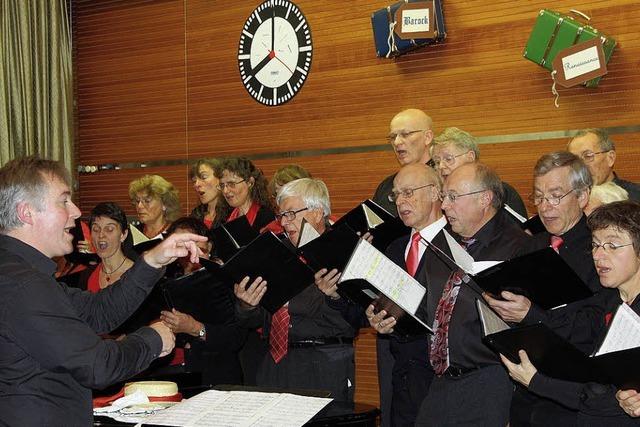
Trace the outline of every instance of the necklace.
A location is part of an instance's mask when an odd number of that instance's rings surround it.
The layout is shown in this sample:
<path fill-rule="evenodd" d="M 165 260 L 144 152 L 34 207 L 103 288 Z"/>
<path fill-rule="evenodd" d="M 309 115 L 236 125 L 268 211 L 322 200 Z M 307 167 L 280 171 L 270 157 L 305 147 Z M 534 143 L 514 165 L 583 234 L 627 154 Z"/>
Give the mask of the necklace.
<path fill-rule="evenodd" d="M 111 276 L 121 268 L 127 259 L 126 257 L 123 257 L 123 259 L 119 266 L 110 272 L 108 272 L 105 268 L 105 263 L 101 264 L 101 268 L 104 274 L 105 274 L 105 278 L 108 284 L 111 280 Z"/>
<path fill-rule="evenodd" d="M 143 228 L 143 234 L 145 234 L 145 236 L 151 239 L 163 233 L 169 226 L 169 224 L 167 223 L 163 225 L 158 232 L 159 233 L 152 234 L 150 237 L 147 233 L 148 229 L 146 225 Z"/>

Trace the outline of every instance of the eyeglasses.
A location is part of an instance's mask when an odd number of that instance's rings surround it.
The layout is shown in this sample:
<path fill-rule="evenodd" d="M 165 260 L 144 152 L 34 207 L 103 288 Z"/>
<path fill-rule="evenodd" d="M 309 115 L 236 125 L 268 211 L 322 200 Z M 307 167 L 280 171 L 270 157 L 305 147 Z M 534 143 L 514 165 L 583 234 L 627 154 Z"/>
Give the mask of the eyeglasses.
<path fill-rule="evenodd" d="M 605 253 L 611 253 L 615 251 L 620 248 L 633 245 L 633 243 L 623 244 L 619 245 L 611 242 L 606 242 L 599 244 L 595 242 L 592 241 L 591 244 L 592 248 L 592 252 L 595 253 L 596 252 L 598 248 L 602 248 Z"/>
<path fill-rule="evenodd" d="M 301 212 L 308 210 L 308 209 L 309 208 L 305 207 L 298 210 L 293 210 L 282 212 L 278 214 L 276 214 L 276 219 L 280 222 L 283 217 L 289 221 L 292 221 L 296 219 L 296 215 Z"/>
<path fill-rule="evenodd" d="M 576 189 L 571 189 L 566 193 L 560 196 L 553 196 L 549 197 L 533 195 L 529 196 L 530 201 L 536 206 L 539 206 L 545 199 L 551 206 L 558 206 L 563 198 L 575 190 Z"/>
<path fill-rule="evenodd" d="M 450 203 L 455 203 L 458 198 L 470 195 L 481 193 L 488 190 L 484 189 L 481 189 L 483 190 L 479 190 L 467 193 L 461 194 L 457 194 L 449 192 L 450 193 L 440 193 L 439 195 L 439 199 L 443 202 L 447 199 L 449 199 Z"/>
<path fill-rule="evenodd" d="M 398 191 L 394 191 L 389 194 L 388 193 L 387 199 L 391 202 L 395 203 L 397 200 L 401 195 L 405 198 L 411 198 L 414 194 L 415 190 L 434 186 L 434 184 L 429 184 L 421 186 L 412 188 L 403 189 Z"/>
<path fill-rule="evenodd" d="M 585 151 L 580 154 L 580 156 L 584 163 L 590 163 L 594 161 L 596 155 L 601 154 L 607 153 L 611 150 L 604 150 L 606 151 L 593 152 L 589 151 Z"/>
<path fill-rule="evenodd" d="M 236 185 L 246 181 L 245 179 L 241 179 L 243 180 L 232 182 L 234 181 L 225 182 L 221 182 L 216 185 L 216 188 L 220 191 L 224 191 L 225 187 L 231 190 L 235 189 Z"/>
<path fill-rule="evenodd" d="M 456 155 L 450 155 L 448 154 L 442 157 L 443 158 L 437 157 L 433 157 L 433 161 L 436 167 L 440 167 L 439 166 L 443 161 L 446 165 L 450 166 L 454 164 L 456 158 L 467 154 L 469 151 Z"/>
<path fill-rule="evenodd" d="M 148 197 L 140 198 L 136 198 L 131 200 L 132 206 L 137 207 L 142 202 L 143 206 L 148 207 L 154 200 L 154 198 L 150 196 L 146 196 Z"/>
<path fill-rule="evenodd" d="M 394 143 L 398 136 L 399 137 L 404 140 L 406 139 L 413 134 L 425 131 L 422 129 L 417 129 L 419 130 L 407 131 L 402 131 L 398 133 L 393 133 L 389 134 L 386 138 L 389 143 Z"/>

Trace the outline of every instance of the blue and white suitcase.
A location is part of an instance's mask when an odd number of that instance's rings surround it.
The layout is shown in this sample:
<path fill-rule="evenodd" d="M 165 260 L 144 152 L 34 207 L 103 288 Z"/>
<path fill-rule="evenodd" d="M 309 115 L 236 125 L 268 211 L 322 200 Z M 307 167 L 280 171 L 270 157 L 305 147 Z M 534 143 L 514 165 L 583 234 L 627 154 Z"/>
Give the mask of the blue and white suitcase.
<path fill-rule="evenodd" d="M 373 13 L 371 17 L 377 56 L 389 58 L 399 56 L 419 47 L 443 41 L 446 37 L 446 29 L 441 0 L 403 0 Z M 416 37 L 411 32 L 399 33 L 399 28 L 403 28 L 403 17 L 406 23 L 416 22 L 423 23 L 427 22 L 429 30 L 426 37 Z M 424 16 L 417 15 L 411 11 L 417 12 L 421 10 L 429 10 L 429 14 Z M 419 35 L 424 33 L 416 33 Z"/>

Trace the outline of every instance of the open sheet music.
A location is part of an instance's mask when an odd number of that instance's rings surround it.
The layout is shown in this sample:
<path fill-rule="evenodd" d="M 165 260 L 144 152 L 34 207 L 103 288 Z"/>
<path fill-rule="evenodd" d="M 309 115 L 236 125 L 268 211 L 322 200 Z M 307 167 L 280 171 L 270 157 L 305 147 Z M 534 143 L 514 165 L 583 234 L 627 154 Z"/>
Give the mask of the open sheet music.
<path fill-rule="evenodd" d="M 640 347 L 640 317 L 627 304 L 623 303 L 618 308 L 608 330 L 604 340 L 599 349 L 595 353 L 595 357 L 612 352 L 630 349 L 636 347 Z"/>
<path fill-rule="evenodd" d="M 355 279 L 363 279 L 370 283 L 410 314 L 414 315 L 422 299 L 426 293 L 426 289 L 403 269 L 394 263 L 364 239 L 360 241 L 341 275 L 340 282 Z"/>
<path fill-rule="evenodd" d="M 171 426 L 196 426 L 207 427 L 220 426 L 239 427 L 262 426 L 295 427 L 304 425 L 333 399 L 327 398 L 309 397 L 284 393 L 271 393 L 240 391 L 228 391 L 208 390 L 178 404 L 155 414 L 145 419 L 144 424 Z"/>
<path fill-rule="evenodd" d="M 497 333 L 510 328 L 510 327 L 503 319 L 484 303 L 477 299 L 476 300 L 476 305 L 483 330 L 485 336 L 492 334 Z"/>
<path fill-rule="evenodd" d="M 443 230 L 445 237 L 455 263 L 464 270 L 467 274 L 475 275 L 489 268 L 502 262 L 503 261 L 474 261 L 473 257 L 445 230 Z"/>
<path fill-rule="evenodd" d="M 320 236 L 319 232 L 303 218 L 300 229 L 300 235 L 297 246 L 301 247 L 310 242 L 314 240 Z"/>

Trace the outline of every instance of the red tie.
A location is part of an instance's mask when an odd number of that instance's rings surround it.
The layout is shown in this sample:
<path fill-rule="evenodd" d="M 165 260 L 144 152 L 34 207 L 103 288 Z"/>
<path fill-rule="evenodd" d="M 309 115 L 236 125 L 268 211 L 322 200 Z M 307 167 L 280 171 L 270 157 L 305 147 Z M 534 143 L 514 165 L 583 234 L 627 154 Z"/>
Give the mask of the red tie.
<path fill-rule="evenodd" d="M 441 297 L 438 303 L 435 314 L 433 328 L 434 333 L 431 344 L 429 355 L 430 362 L 434 370 L 437 375 L 442 375 L 450 365 L 448 342 L 448 331 L 453 311 L 460 289 L 462 282 L 462 277 L 464 273 L 460 270 L 456 270 L 451 273 L 446 283 Z"/>
<path fill-rule="evenodd" d="M 417 270 L 419 262 L 419 244 L 421 237 L 420 232 L 415 232 L 412 236 L 411 241 L 411 245 L 407 254 L 406 262 L 407 272 L 412 276 L 414 276 Z"/>
<path fill-rule="evenodd" d="M 288 351 L 288 335 L 290 315 L 289 315 L 287 306 L 283 306 L 272 315 L 269 337 L 270 353 L 276 364 L 280 362 L 286 355 Z"/>
<path fill-rule="evenodd" d="M 563 238 L 558 236 L 552 235 L 551 236 L 550 241 L 550 245 L 554 250 L 557 253 L 559 253 L 559 250 L 563 243 Z"/>

